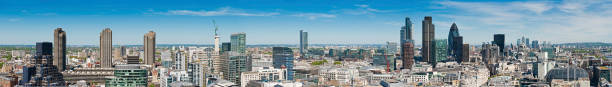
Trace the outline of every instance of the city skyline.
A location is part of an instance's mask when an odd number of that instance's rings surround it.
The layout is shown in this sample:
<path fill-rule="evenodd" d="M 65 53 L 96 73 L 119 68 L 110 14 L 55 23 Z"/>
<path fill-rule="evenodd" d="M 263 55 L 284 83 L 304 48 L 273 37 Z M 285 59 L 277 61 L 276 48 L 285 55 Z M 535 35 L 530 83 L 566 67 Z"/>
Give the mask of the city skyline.
<path fill-rule="evenodd" d="M 404 24 L 403 18 L 408 17 L 412 18 L 415 45 L 420 45 L 422 30 L 420 21 L 425 16 L 433 16 L 433 22 L 436 26 L 435 32 L 436 39 L 445 39 L 451 24 L 456 22 L 459 27 L 465 43 L 476 44 L 493 41 L 492 34 L 506 34 L 506 45 L 523 36 L 536 40 L 558 43 L 569 42 L 605 42 L 610 43 L 608 32 L 612 32 L 606 28 L 612 25 L 604 21 L 612 19 L 612 10 L 606 7 L 611 1 L 491 1 L 487 2 L 469 1 L 384 1 L 377 2 L 371 1 L 336 2 L 331 0 L 327 3 L 314 4 L 321 1 L 271 1 L 256 2 L 263 4 L 254 6 L 245 1 L 227 2 L 218 2 L 225 5 L 211 4 L 216 1 L 190 2 L 186 1 L 166 2 L 149 2 L 145 5 L 130 6 L 129 3 L 140 3 L 136 1 L 119 4 L 102 1 L 97 1 L 89 3 L 83 2 L 73 6 L 63 4 L 77 4 L 77 2 L 66 2 L 60 1 L 54 2 L 36 1 L 32 2 L 2 1 L 4 3 L 11 3 L 2 7 L 1 16 L 6 20 L 0 22 L 7 32 L 15 32 L 0 35 L 2 37 L 13 37 L 0 40 L 0 44 L 7 45 L 32 45 L 36 42 L 45 41 L 53 41 L 52 33 L 53 29 L 62 28 L 67 34 L 66 41 L 67 45 L 97 45 L 97 32 L 105 28 L 112 28 L 114 32 L 113 45 L 141 45 L 142 41 L 139 34 L 133 34 L 152 30 L 158 33 L 157 42 L 161 44 L 213 44 L 214 32 L 214 27 L 210 20 L 217 20 L 221 42 L 228 42 L 230 33 L 239 32 L 249 33 L 248 43 L 253 44 L 299 44 L 299 37 L 298 30 L 310 31 L 309 44 L 383 44 L 388 41 L 393 42 L 401 42 L 394 37 L 400 37 L 396 33 Z M 55 7 L 47 9 L 38 9 L 43 7 Z M 388 4 L 390 3 L 407 3 L 405 4 Z M 169 4 L 164 6 L 156 6 L 160 4 Z M 352 33 L 336 33 L 349 31 Z M 178 6 L 186 3 L 191 3 L 183 6 Z M 312 7 L 310 9 L 300 7 Z"/>

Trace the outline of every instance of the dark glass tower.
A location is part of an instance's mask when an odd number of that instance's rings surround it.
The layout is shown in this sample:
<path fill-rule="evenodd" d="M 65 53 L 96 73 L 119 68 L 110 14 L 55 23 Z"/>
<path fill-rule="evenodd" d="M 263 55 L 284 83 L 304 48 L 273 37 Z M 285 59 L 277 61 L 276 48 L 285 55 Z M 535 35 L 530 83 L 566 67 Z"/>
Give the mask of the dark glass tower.
<path fill-rule="evenodd" d="M 422 22 L 422 31 L 423 35 L 422 44 L 422 51 L 421 51 L 423 59 L 422 62 L 427 62 L 431 64 L 434 57 L 435 51 L 434 53 L 435 48 L 435 44 L 433 44 L 435 37 L 435 27 L 433 23 L 432 22 L 432 17 L 430 16 L 426 16 Z"/>
<path fill-rule="evenodd" d="M 494 39 L 493 44 L 497 45 L 500 49 L 500 53 L 504 53 L 504 49 L 505 45 L 504 42 L 505 44 L 505 35 L 503 34 L 494 34 Z"/>
<path fill-rule="evenodd" d="M 462 60 L 463 56 L 463 37 L 461 36 L 457 36 L 459 37 L 455 37 L 454 40 L 454 56 L 453 56 L 455 60 L 456 61 L 458 62 L 456 63 L 461 63 L 463 59 Z"/>
<path fill-rule="evenodd" d="M 287 70 L 286 74 L 285 72 L 285 78 L 286 76 L 287 80 L 293 80 L 293 74 L 294 76 L 293 67 L 294 67 L 293 60 L 294 60 L 293 56 L 293 52 L 290 48 L 286 47 L 273 47 L 273 64 L 274 68 L 286 68 Z"/>
<path fill-rule="evenodd" d="M 65 80 L 64 82 L 63 76 L 58 70 L 57 66 L 53 65 L 53 58 L 52 53 L 53 47 L 51 42 L 38 42 L 40 43 L 36 43 L 36 53 L 34 57 L 29 61 L 31 61 L 31 65 L 24 66 L 22 81 L 19 85 L 23 85 L 27 87 L 36 87 L 41 86 L 39 87 L 54 86 L 64 86 L 65 84 Z"/>
<path fill-rule="evenodd" d="M 455 55 L 454 51 L 455 53 L 456 51 L 455 52 L 456 46 L 454 45 L 458 43 L 455 43 L 455 39 L 453 38 L 461 36 L 459 34 L 457 25 L 454 22 L 451 26 L 448 37 L 448 54 L 451 55 Z"/>

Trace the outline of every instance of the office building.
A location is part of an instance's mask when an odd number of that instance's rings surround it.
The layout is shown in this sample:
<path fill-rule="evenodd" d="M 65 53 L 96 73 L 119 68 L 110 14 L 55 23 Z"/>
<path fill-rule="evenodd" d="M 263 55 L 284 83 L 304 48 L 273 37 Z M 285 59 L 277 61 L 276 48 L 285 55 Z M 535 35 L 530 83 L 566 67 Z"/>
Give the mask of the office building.
<path fill-rule="evenodd" d="M 403 59 L 402 57 L 402 62 L 403 66 L 402 64 L 403 69 L 411 69 L 412 65 L 413 65 L 415 60 L 414 59 L 414 44 L 411 39 L 411 41 L 406 42 L 402 44 L 402 49 L 403 47 L 402 52 L 403 52 L 402 55 Z"/>
<path fill-rule="evenodd" d="M 140 60 L 139 57 L 140 56 L 127 56 L 126 58 L 127 64 L 140 64 L 140 61 L 138 60 Z"/>
<path fill-rule="evenodd" d="M 66 32 L 63 31 L 62 28 L 58 28 L 54 30 L 54 43 L 53 54 L 54 56 L 53 60 L 54 60 L 53 64 L 58 67 L 58 71 L 60 72 L 66 70 L 67 67 L 66 66 Z"/>
<path fill-rule="evenodd" d="M 40 42 L 36 43 L 36 51 L 35 56 L 31 59 L 30 60 L 30 65 L 23 66 L 23 71 L 22 80 L 19 84 L 27 87 L 48 86 L 65 86 L 65 83 L 63 75 L 59 72 L 58 73 L 58 68 L 53 63 L 53 55 L 52 57 L 53 46 L 51 42 Z"/>
<path fill-rule="evenodd" d="M 240 76 L 242 72 L 245 72 L 250 71 L 246 68 L 248 67 L 246 61 L 247 63 L 247 56 L 243 53 L 236 52 L 232 51 L 229 51 L 225 57 L 227 57 L 226 63 L 227 69 L 225 72 L 222 72 L 225 74 L 224 78 L 229 81 L 235 83 L 239 85 L 241 85 L 240 81 L 241 77 Z"/>
<path fill-rule="evenodd" d="M 100 55 L 99 53 L 101 61 L 100 63 L 102 68 L 112 68 L 112 30 L 111 32 L 110 28 L 105 28 L 100 34 Z"/>
<path fill-rule="evenodd" d="M 241 87 L 246 87 L 247 83 L 248 83 L 251 81 L 272 82 L 274 82 L 284 80 L 286 79 L 285 75 L 282 75 L 288 71 L 289 70 L 269 67 L 255 67 L 253 71 L 245 72 L 241 73 Z"/>
<path fill-rule="evenodd" d="M 231 43 L 229 42 L 223 42 L 221 46 L 222 50 L 221 48 L 220 53 L 225 53 L 223 52 L 231 51 Z"/>
<path fill-rule="evenodd" d="M 144 53 L 144 60 L 143 58 L 144 64 L 148 65 L 152 67 L 155 67 L 154 63 L 155 57 L 155 50 L 156 40 L 155 42 L 156 37 L 156 33 L 152 31 L 150 31 L 144 35 L 144 46 L 143 48 L 145 52 Z"/>
<path fill-rule="evenodd" d="M 390 54 L 395 55 L 396 54 L 398 49 L 397 48 L 398 44 L 394 42 L 386 42 L 386 47 L 385 47 L 387 50 L 387 54 Z"/>
<path fill-rule="evenodd" d="M 230 45 L 230 50 L 235 52 L 242 53 L 246 53 L 246 33 L 242 32 L 238 33 L 235 33 L 231 35 L 230 41 L 231 47 Z"/>
<path fill-rule="evenodd" d="M 459 44 L 457 43 L 456 43 L 455 38 L 460 36 L 459 34 L 457 25 L 454 22 L 451 26 L 448 37 L 448 55 L 455 55 L 455 52 L 459 52 L 455 50 L 457 50 L 457 48 L 456 44 Z M 461 44 L 463 43 L 458 43 Z"/>
<path fill-rule="evenodd" d="M 422 62 L 434 63 L 433 62 L 435 51 L 435 45 L 433 42 L 435 38 L 435 27 L 433 23 L 432 22 L 432 17 L 430 16 L 426 16 L 422 22 L 422 48 L 421 53 L 423 58 Z"/>
<path fill-rule="evenodd" d="M 114 71 L 114 76 L 110 77 L 106 80 L 105 86 L 110 87 L 142 87 L 147 86 L 148 82 L 147 74 L 147 70 L 142 68 L 141 68 L 140 64 L 127 64 L 123 65 L 118 65 L 114 68 L 116 68 Z"/>
<path fill-rule="evenodd" d="M 300 45 L 299 43 L 300 58 L 304 59 L 307 54 L 306 51 L 307 53 L 308 47 L 308 32 L 306 32 L 302 30 L 300 30 Z"/>
<path fill-rule="evenodd" d="M 469 52 L 470 54 L 470 48 L 469 44 L 463 44 L 462 49 L 462 56 L 461 61 L 464 61 L 469 62 L 470 60 L 470 59 L 469 56 L 470 58 Z M 458 63 L 460 63 L 459 61 Z"/>
<path fill-rule="evenodd" d="M 434 56 L 436 57 L 434 59 L 435 63 L 443 61 L 446 61 L 448 56 L 447 49 L 448 51 L 447 46 L 448 45 L 447 42 L 449 40 L 445 39 L 437 39 L 439 40 L 435 40 L 435 45 L 436 47 L 435 52 L 436 52 Z M 434 63 L 433 65 L 435 65 Z"/>
<path fill-rule="evenodd" d="M 463 53 L 462 55 L 463 51 L 462 53 L 463 49 L 463 37 L 461 36 L 457 36 L 459 37 L 455 37 L 453 41 L 454 41 L 454 47 L 455 47 L 453 51 L 454 55 L 452 55 L 453 59 L 451 60 L 456 61 L 458 61 L 456 62 L 461 63 L 463 56 L 462 57 Z"/>
<path fill-rule="evenodd" d="M 500 53 L 504 53 L 505 49 L 504 50 L 505 46 L 505 35 L 503 34 L 494 34 L 494 39 L 493 44 L 497 45 L 499 47 L 499 51 Z"/>
<path fill-rule="evenodd" d="M 376 50 L 374 55 L 373 56 L 373 65 L 376 66 L 384 66 L 385 68 L 385 70 L 390 71 L 395 69 L 395 61 L 394 57 L 395 58 L 393 54 L 391 54 L 387 53 L 387 49 L 383 48 L 380 48 Z"/>
<path fill-rule="evenodd" d="M 293 80 L 294 73 L 293 70 L 294 65 L 293 61 L 294 59 L 293 55 L 293 51 L 290 48 L 286 47 L 273 47 L 273 67 L 279 69 L 286 69 L 287 71 L 287 73 L 283 75 L 288 79 L 286 80 Z"/>

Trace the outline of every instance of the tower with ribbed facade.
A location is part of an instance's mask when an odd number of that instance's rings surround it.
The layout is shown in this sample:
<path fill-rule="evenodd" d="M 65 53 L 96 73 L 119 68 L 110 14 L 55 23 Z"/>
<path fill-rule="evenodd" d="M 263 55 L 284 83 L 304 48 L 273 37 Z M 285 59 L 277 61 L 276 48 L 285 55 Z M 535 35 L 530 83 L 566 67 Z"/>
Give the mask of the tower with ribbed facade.
<path fill-rule="evenodd" d="M 59 72 L 64 71 L 66 68 L 66 56 L 65 58 L 66 52 L 66 32 L 63 31 L 62 28 L 58 28 L 54 30 L 54 39 L 53 58 L 53 65 L 57 66 Z"/>
<path fill-rule="evenodd" d="M 426 16 L 422 22 L 422 52 L 421 50 L 423 60 L 421 61 L 424 62 L 432 63 L 434 61 L 430 61 L 433 60 L 435 52 L 434 53 L 435 48 L 435 44 L 433 44 L 433 42 L 435 38 L 435 27 L 433 23 L 432 22 L 432 17 L 430 16 Z"/>
<path fill-rule="evenodd" d="M 149 65 L 152 67 L 154 67 L 155 51 L 155 46 L 156 44 L 155 39 L 156 33 L 152 31 L 150 31 L 144 35 L 144 48 L 143 46 L 144 52 L 144 64 Z"/>
<path fill-rule="evenodd" d="M 100 55 L 101 63 L 100 63 L 102 68 L 112 68 L 112 32 L 110 28 L 105 28 L 100 34 Z"/>

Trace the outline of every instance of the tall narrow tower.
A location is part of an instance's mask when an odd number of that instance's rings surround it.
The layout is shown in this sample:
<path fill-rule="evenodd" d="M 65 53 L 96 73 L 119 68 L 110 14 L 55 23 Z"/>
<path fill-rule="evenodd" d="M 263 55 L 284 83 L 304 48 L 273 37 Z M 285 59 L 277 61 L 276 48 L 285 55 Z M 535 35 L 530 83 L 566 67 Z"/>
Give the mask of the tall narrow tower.
<path fill-rule="evenodd" d="M 105 28 L 100 34 L 100 51 L 101 67 L 104 68 L 112 68 L 112 49 L 112 32 L 110 28 Z"/>
<path fill-rule="evenodd" d="M 218 29 L 218 26 L 217 26 L 215 21 L 213 19 L 213 23 L 215 27 L 215 31 L 214 42 L 214 51 L 218 53 L 220 51 L 219 48 L 219 38 L 220 38 L 217 33 Z"/>
<path fill-rule="evenodd" d="M 54 30 L 54 39 L 53 58 L 53 65 L 57 66 L 59 72 L 61 72 L 65 70 L 66 68 L 66 56 L 65 58 L 66 52 L 66 33 L 61 29 L 63 28 L 58 28 Z"/>
<path fill-rule="evenodd" d="M 422 30 L 423 36 L 422 43 L 422 47 L 423 47 L 421 52 L 422 54 L 422 58 L 423 58 L 422 62 L 426 62 L 431 63 L 434 61 L 430 61 L 434 58 L 434 56 L 433 54 L 435 53 L 434 50 L 435 44 L 432 44 L 435 38 L 435 28 L 433 23 L 432 25 L 432 17 L 430 16 L 426 16 L 422 22 Z"/>
<path fill-rule="evenodd" d="M 400 58 L 402 58 L 403 65 L 402 68 L 405 69 L 411 69 L 412 64 L 414 61 L 414 55 L 413 51 L 414 45 L 412 36 L 412 32 L 413 28 L 412 25 L 413 25 L 409 17 L 406 17 L 405 20 L 405 26 L 402 27 L 400 31 L 400 43 L 401 49 L 400 54 Z"/>
<path fill-rule="evenodd" d="M 149 65 L 152 67 L 154 67 L 155 51 L 155 44 L 156 46 L 155 39 L 156 33 L 152 31 L 150 31 L 144 35 L 144 54 L 145 52 L 144 57 L 144 64 Z"/>
<path fill-rule="evenodd" d="M 303 58 L 301 59 L 305 58 L 306 53 L 308 49 L 308 33 L 302 30 L 300 30 L 300 44 L 299 46 L 300 58 Z"/>

